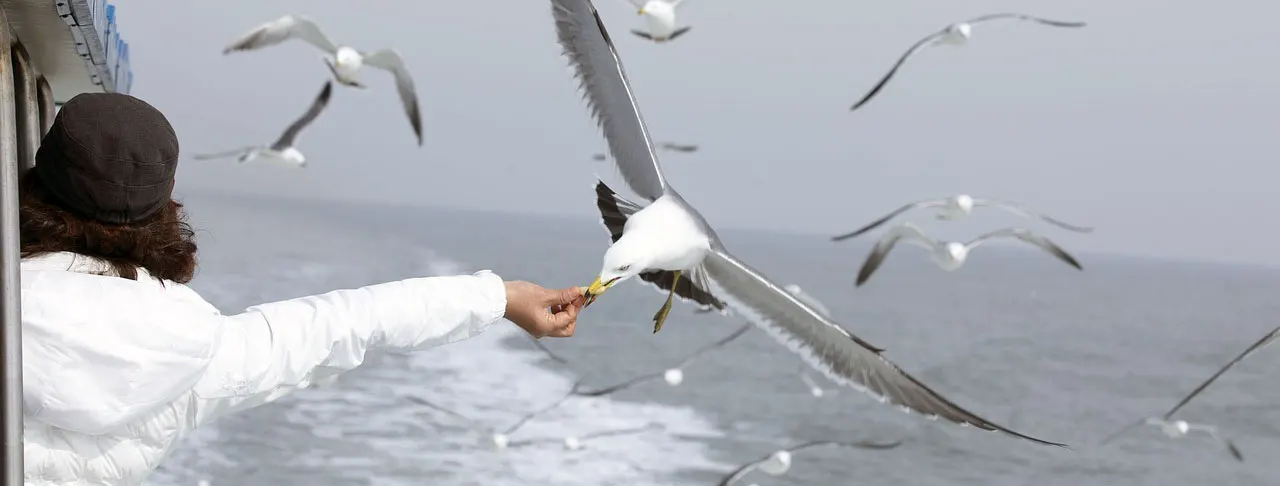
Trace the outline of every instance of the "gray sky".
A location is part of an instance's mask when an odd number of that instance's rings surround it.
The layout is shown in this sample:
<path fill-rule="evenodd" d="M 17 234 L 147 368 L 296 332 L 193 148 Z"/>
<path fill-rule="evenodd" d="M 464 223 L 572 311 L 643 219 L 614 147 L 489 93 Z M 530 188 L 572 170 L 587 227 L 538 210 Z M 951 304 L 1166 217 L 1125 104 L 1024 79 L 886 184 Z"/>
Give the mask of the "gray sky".
<path fill-rule="evenodd" d="M 1098 227 L 1092 235 L 1078 235 L 1035 225 L 1071 249 L 1274 263 L 1274 188 L 1279 178 L 1280 85 L 1272 47 L 1279 3 L 1256 0 L 1176 0 L 785 2 L 805 7 L 785 10 L 766 0 L 688 0 L 677 20 L 694 28 L 677 42 L 656 46 L 626 32 L 643 24 L 626 0 L 595 0 L 617 44 L 654 138 L 702 145 L 698 154 L 664 153 L 663 162 L 674 185 L 716 225 L 831 234 L 851 229 L 911 200 L 960 193 L 1018 201 L 1072 223 Z M 614 169 L 589 157 L 604 148 L 554 38 L 547 0 L 483 2 L 225 0 L 212 3 L 115 0 L 135 71 L 134 93 L 165 111 L 179 132 L 184 155 L 270 142 L 308 105 L 329 75 L 317 50 L 301 42 L 223 57 L 221 48 L 252 26 L 287 13 L 308 14 L 338 42 L 366 49 L 397 47 L 415 74 L 424 113 L 426 145 L 417 148 L 388 73 L 365 70 L 366 92 L 338 87 L 328 110 L 300 139 L 308 170 L 185 160 L 179 174 L 181 191 L 245 191 L 310 197 L 382 200 L 392 203 L 595 216 L 591 186 L 597 173 L 621 190 Z M 1007 10 L 1091 23 L 1085 29 L 1058 29 L 1013 21 L 978 24 L 969 46 L 931 49 L 913 58 L 879 96 L 856 113 L 847 111 L 913 41 L 953 21 Z M 936 227 L 938 236 L 967 238 L 1015 219 L 992 216 Z M 1228 239 L 1215 234 L 1244 230 Z"/>

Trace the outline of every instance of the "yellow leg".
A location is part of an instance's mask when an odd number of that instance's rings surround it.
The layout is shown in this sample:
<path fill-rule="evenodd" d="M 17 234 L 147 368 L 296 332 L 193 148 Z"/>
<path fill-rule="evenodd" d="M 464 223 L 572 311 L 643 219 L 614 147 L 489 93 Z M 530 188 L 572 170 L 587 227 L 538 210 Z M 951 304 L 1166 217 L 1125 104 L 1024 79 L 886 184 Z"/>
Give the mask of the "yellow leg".
<path fill-rule="evenodd" d="M 671 309 L 676 286 L 681 276 L 681 271 L 675 271 L 671 289 L 667 298 L 664 304 L 654 316 L 654 326 L 653 333 L 657 333 L 662 327 Z"/>

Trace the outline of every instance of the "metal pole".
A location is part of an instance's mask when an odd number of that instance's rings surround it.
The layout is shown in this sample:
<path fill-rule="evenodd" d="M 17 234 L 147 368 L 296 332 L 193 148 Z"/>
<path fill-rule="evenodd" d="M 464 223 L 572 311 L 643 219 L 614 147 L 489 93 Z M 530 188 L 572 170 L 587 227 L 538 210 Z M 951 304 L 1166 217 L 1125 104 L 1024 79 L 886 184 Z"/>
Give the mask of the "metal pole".
<path fill-rule="evenodd" d="M 0 486 L 18 486 L 24 483 L 22 438 L 23 434 L 22 397 L 20 267 L 18 217 L 18 146 L 17 121 L 14 106 L 14 92 L 11 53 L 12 37 L 7 17 L 0 7 L 0 102 L 0 358 L 0 387 L 3 391 L 0 403 L 0 425 L 2 429 L 2 454 L 0 458 Z"/>
<path fill-rule="evenodd" d="M 56 115 L 56 107 L 50 84 L 44 75 L 40 75 L 37 81 L 37 101 L 39 105 L 40 133 L 41 138 L 49 131 Z"/>
<path fill-rule="evenodd" d="M 18 146 L 19 176 L 35 165 L 36 153 L 43 134 L 40 118 L 37 90 L 37 73 L 21 40 L 17 40 L 13 45 L 12 53 L 14 96 Z"/>

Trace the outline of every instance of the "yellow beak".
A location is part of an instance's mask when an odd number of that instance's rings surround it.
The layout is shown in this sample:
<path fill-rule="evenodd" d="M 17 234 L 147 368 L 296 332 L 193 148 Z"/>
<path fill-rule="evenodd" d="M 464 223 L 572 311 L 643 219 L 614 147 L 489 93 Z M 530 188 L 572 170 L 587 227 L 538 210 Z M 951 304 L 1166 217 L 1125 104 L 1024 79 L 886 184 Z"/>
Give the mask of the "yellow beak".
<path fill-rule="evenodd" d="M 638 10 L 638 15 L 642 15 L 645 14 L 645 10 L 642 8 Z"/>
<path fill-rule="evenodd" d="M 595 280 L 589 285 L 583 295 L 588 298 L 582 307 L 585 308 L 592 304 L 596 299 L 600 295 L 607 291 L 618 278 L 613 279 L 606 283 L 602 283 L 598 275 Z"/>

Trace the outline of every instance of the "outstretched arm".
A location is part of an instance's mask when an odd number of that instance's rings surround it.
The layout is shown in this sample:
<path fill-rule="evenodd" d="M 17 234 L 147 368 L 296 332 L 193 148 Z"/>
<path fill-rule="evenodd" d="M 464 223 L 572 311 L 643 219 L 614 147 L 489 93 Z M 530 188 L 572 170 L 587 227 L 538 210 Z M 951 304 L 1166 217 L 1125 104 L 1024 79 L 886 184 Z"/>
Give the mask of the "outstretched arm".
<path fill-rule="evenodd" d="M 198 420 L 203 423 L 233 412 L 271 402 L 314 380 L 352 370 L 363 363 L 370 349 L 408 352 L 455 342 L 475 336 L 504 316 L 507 306 L 507 290 L 501 278 L 487 271 L 471 275 L 409 279 L 254 306 L 237 315 L 224 317 L 220 339 L 208 369 L 195 388 L 199 401 Z"/>

